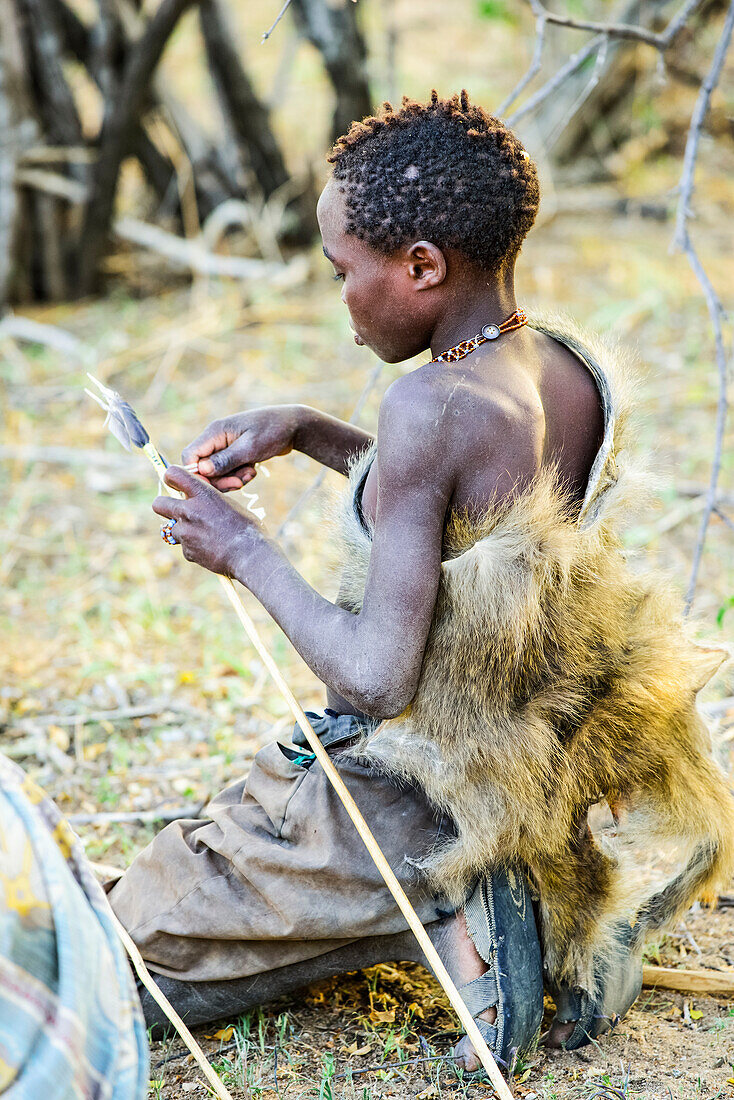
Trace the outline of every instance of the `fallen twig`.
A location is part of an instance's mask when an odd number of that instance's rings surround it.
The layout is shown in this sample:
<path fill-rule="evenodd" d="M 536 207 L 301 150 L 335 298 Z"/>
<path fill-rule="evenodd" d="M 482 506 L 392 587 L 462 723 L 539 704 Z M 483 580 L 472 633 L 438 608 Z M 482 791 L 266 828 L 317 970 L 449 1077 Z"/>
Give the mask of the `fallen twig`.
<path fill-rule="evenodd" d="M 203 809 L 206 804 L 206 800 L 195 806 L 186 806 L 165 810 L 134 811 L 122 812 L 117 811 L 71 814 L 66 816 L 66 820 L 73 826 L 84 825 L 96 825 L 120 823 L 135 823 L 146 824 L 160 821 L 167 823 L 178 820 L 189 819 L 193 820 L 201 818 Z"/>
<path fill-rule="evenodd" d="M 55 325 L 41 322 L 9 312 L 0 321 L 0 338 L 7 337 L 50 347 L 65 355 L 72 355 L 85 359 L 89 357 L 90 351 L 83 343 L 70 333 Z"/>
<path fill-rule="evenodd" d="M 172 700 L 160 700 L 137 706 L 121 707 L 114 709 L 93 711 L 70 714 L 41 714 L 21 719 L 12 725 L 17 729 L 27 729 L 36 728 L 40 725 L 74 726 L 94 723 L 124 721 L 145 717 L 159 715 L 167 711 L 174 713 L 187 713 L 202 717 L 208 717 L 206 712 Z"/>
<path fill-rule="evenodd" d="M 287 263 L 270 262 L 257 258 L 223 255 L 209 251 L 203 246 L 201 238 L 184 238 L 149 223 L 126 215 L 112 220 L 112 232 L 120 239 L 157 253 L 173 263 L 188 269 L 195 274 L 231 278 L 241 280 L 267 280 L 275 287 L 286 288 L 297 284 L 305 278 L 308 268 L 307 258 L 299 255 Z M 79 204 L 85 201 L 87 190 L 84 185 L 52 172 L 38 169 L 22 169 L 16 173 L 16 181 L 20 184 Z"/>
<path fill-rule="evenodd" d="M 209 1063 L 202 1049 L 193 1036 L 184 1022 L 154 981 L 137 947 L 110 906 L 108 913 L 128 953 L 140 980 L 161 1009 L 174 1026 L 200 1067 L 216 1096 L 223 1100 L 234 1100 Z"/>
<path fill-rule="evenodd" d="M 606 38 L 619 38 L 642 42 L 652 46 L 662 51 L 667 49 L 672 43 L 693 12 L 701 5 L 702 0 L 688 0 L 668 25 L 663 32 L 657 34 L 637 25 L 625 23 L 607 23 L 578 19 L 549 12 L 540 5 L 539 0 L 531 0 L 531 5 L 537 18 L 540 11 L 545 22 L 551 23 L 568 28 L 603 34 Z"/>
<path fill-rule="evenodd" d="M 670 968 L 645 964 L 643 968 L 643 986 L 671 989 L 683 992 L 696 992 L 734 995 L 734 969 L 729 971 L 717 971 L 702 969 Z"/>

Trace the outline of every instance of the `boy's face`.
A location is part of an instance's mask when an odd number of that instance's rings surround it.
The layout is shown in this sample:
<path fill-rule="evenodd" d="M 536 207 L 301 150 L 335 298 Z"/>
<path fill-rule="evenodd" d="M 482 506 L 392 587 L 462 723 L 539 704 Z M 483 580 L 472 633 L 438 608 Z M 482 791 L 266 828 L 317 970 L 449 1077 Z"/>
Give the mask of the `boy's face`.
<path fill-rule="evenodd" d="M 342 283 L 341 300 L 347 305 L 356 343 L 367 345 L 385 362 L 400 362 L 420 353 L 428 347 L 435 319 L 436 296 L 417 292 L 430 288 L 422 285 L 420 270 L 403 249 L 390 256 L 379 252 L 353 234 L 346 233 L 347 215 L 346 203 L 337 183 L 331 179 L 321 194 L 317 208 L 317 216 L 322 237 L 324 253 L 334 266 L 335 275 Z"/>

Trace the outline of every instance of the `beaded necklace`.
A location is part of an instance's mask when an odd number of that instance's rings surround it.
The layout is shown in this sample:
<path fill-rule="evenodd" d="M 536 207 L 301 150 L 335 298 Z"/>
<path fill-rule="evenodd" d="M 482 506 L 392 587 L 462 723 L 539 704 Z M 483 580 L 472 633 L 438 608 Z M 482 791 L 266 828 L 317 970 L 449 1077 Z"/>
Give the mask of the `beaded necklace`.
<path fill-rule="evenodd" d="M 470 339 L 463 341 L 432 359 L 431 362 L 444 362 L 453 363 L 461 360 L 485 342 L 496 340 L 500 335 L 521 327 L 528 323 L 528 317 L 522 309 L 517 309 L 499 325 L 493 324 L 484 325 L 480 333 Z"/>

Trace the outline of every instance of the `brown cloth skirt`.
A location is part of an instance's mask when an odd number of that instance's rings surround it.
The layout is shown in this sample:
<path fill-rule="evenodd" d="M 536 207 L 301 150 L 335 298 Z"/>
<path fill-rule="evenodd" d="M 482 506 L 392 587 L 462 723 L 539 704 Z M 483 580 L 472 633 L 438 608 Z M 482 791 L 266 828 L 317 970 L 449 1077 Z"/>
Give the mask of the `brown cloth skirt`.
<path fill-rule="evenodd" d="M 179 980 L 204 981 L 246 977 L 319 956 L 363 937 L 397 933 L 408 927 L 321 766 L 309 752 L 274 742 L 257 752 L 249 775 L 220 793 L 207 807 L 208 820 L 179 820 L 164 828 L 109 891 L 109 901 L 153 971 Z M 420 790 L 395 784 L 342 753 L 362 731 L 356 718 L 328 713 L 309 717 L 423 923 L 438 919 L 446 902 L 429 894 L 414 863 L 451 833 L 451 821 L 441 821 Z"/>

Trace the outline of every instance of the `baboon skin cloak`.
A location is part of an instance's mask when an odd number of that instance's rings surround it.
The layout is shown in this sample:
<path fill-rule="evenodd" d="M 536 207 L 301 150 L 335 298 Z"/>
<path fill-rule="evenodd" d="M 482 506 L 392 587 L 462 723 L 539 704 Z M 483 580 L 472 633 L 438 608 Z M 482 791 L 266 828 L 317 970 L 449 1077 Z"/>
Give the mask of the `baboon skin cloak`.
<path fill-rule="evenodd" d="M 695 703 L 697 693 L 721 665 L 726 652 L 694 644 L 675 587 L 660 573 L 642 567 L 624 551 L 623 528 L 649 495 L 649 476 L 631 456 L 632 365 L 629 355 L 560 317 L 530 317 L 531 326 L 564 344 L 582 360 L 597 382 L 606 426 L 580 511 L 566 496 L 555 469 L 545 470 L 513 498 L 488 506 L 481 515 L 451 514 L 446 529 L 439 592 L 415 698 L 401 715 L 383 722 L 351 751 L 355 758 L 399 782 L 419 785 L 435 807 L 451 815 L 457 831 L 420 864 L 434 889 L 460 904 L 478 877 L 501 865 L 524 864 L 538 890 L 546 966 L 550 980 L 593 991 L 620 942 L 620 926 L 639 944 L 647 930 L 669 923 L 703 892 L 716 892 L 732 873 L 734 802 L 712 755 L 709 733 Z M 343 570 L 340 602 L 359 612 L 370 558 L 372 531 L 361 510 L 361 492 L 376 451 L 373 447 L 355 460 L 339 518 Z M 656 892 L 634 868 L 668 841 L 683 846 L 687 863 L 678 876 Z M 621 814 L 616 834 L 593 837 L 586 825 L 588 807 L 604 799 Z"/>

